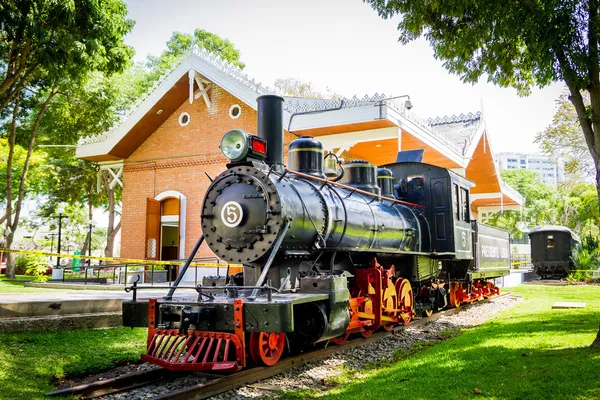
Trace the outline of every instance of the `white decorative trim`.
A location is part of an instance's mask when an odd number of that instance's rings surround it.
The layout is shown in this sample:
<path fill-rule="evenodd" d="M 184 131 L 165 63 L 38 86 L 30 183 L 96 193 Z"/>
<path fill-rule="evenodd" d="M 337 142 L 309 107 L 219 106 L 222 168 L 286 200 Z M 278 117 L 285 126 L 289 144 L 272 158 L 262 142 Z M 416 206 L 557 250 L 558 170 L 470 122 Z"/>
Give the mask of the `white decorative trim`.
<path fill-rule="evenodd" d="M 229 117 L 232 119 L 236 119 L 240 117 L 242 112 L 241 106 L 237 104 L 233 104 L 229 109 Z M 239 110 L 237 115 L 233 115 L 233 110 L 237 108 Z"/>
<path fill-rule="evenodd" d="M 185 259 L 187 255 L 185 251 L 186 229 L 186 211 L 187 201 L 185 195 L 177 191 L 172 190 L 168 190 L 157 195 L 154 199 L 157 201 L 161 201 L 167 198 L 179 198 L 180 202 L 179 229 L 179 259 Z"/>
<path fill-rule="evenodd" d="M 190 123 L 191 119 L 191 118 L 190 114 L 186 112 L 182 112 L 179 117 L 178 120 L 180 126 L 186 126 Z M 183 122 L 184 117 L 186 117 L 187 115 L 187 122 Z"/>

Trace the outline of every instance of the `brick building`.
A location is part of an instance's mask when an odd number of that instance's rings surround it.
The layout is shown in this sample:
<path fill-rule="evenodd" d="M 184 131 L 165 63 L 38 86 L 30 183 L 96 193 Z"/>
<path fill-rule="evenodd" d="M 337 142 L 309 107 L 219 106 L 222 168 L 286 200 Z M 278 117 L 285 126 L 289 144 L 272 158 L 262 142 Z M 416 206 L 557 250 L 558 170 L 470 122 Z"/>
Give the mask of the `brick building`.
<path fill-rule="evenodd" d="M 77 157 L 98 162 L 102 172 L 111 175 L 113 184 L 123 184 L 121 256 L 131 258 L 162 259 L 186 258 L 200 235 L 200 212 L 203 196 L 212 178 L 224 170 L 226 161 L 218 147 L 224 133 L 233 128 L 240 128 L 250 132 L 256 132 L 256 98 L 270 90 L 245 76 L 239 69 L 202 50 L 196 49 L 156 85 L 139 104 L 112 131 L 79 143 Z M 481 113 L 425 120 L 414 115 L 397 99 L 377 95 L 372 97 L 337 100 L 286 98 L 284 120 L 286 145 L 298 135 L 312 135 L 321 140 L 326 148 L 346 158 L 364 158 L 376 164 L 393 163 L 399 150 L 424 149 L 424 162 L 451 168 L 476 183 L 471 196 L 472 213 L 474 217 L 487 215 L 491 210 L 516 209 L 524 203 L 520 195 L 501 182 Z M 197 256 L 213 256 L 208 247 L 203 246 Z"/>

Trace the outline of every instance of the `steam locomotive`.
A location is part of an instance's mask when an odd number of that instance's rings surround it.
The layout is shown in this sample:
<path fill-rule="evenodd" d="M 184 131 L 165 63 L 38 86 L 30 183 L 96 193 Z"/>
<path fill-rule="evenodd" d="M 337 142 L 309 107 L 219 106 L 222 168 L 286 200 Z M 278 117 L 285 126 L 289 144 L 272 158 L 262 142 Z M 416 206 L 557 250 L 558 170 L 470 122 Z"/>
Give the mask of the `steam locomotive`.
<path fill-rule="evenodd" d="M 203 234 L 166 298 L 142 302 L 134 300 L 123 303 L 124 326 L 148 326 L 147 350 L 141 359 L 174 370 L 237 371 L 249 365 L 274 365 L 286 350 L 296 351 L 328 340 L 341 345 L 351 334 L 369 336 L 378 329 L 392 330 L 395 325 L 408 324 L 415 315 L 430 315 L 434 311 L 500 294 L 492 279 L 509 274 L 509 233 L 471 221 L 469 195 L 473 183 L 450 170 L 419 162 L 399 162 L 377 167 L 366 161 L 355 160 L 344 163 L 331 153 L 325 154 L 322 144 L 312 137 L 300 137 L 289 144 L 288 167 L 284 167 L 283 120 L 283 98 L 267 94 L 258 98 L 258 136 L 239 130 L 228 131 L 222 139 L 220 148 L 229 161 L 227 170 L 214 179 L 204 198 L 201 219 Z M 199 298 L 189 301 L 173 300 L 172 294 L 203 239 L 219 258 L 243 265 L 243 272 L 233 276 L 205 278 L 196 289 Z"/>

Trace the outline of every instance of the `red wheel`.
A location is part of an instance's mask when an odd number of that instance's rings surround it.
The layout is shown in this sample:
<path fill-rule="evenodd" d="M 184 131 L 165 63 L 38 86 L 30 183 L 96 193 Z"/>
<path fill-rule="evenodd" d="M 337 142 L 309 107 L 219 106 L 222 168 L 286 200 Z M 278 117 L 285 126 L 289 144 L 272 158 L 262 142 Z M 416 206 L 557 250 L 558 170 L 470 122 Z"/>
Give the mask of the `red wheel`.
<path fill-rule="evenodd" d="M 349 334 L 350 333 L 346 332 L 344 334 L 339 336 L 332 339 L 330 340 L 337 345 L 341 345 L 345 343 L 349 336 Z"/>
<path fill-rule="evenodd" d="M 361 331 L 361 335 L 365 338 L 366 338 L 370 337 L 373 333 L 373 331 L 371 330 L 364 330 L 366 331 Z"/>
<path fill-rule="evenodd" d="M 413 310 L 414 302 L 412 287 L 409 280 L 401 278 L 395 281 L 395 286 L 397 294 L 399 309 L 401 309 L 401 317 L 403 321 L 404 325 L 408 325 L 411 319 L 414 314 Z"/>
<path fill-rule="evenodd" d="M 383 323 L 382 326 L 384 330 L 389 332 L 392 331 L 395 325 L 396 324 L 390 323 Z"/>
<path fill-rule="evenodd" d="M 252 332 L 250 336 L 249 348 L 251 357 L 255 364 L 260 365 L 272 366 L 278 362 L 282 355 L 285 345 L 285 333 Z"/>

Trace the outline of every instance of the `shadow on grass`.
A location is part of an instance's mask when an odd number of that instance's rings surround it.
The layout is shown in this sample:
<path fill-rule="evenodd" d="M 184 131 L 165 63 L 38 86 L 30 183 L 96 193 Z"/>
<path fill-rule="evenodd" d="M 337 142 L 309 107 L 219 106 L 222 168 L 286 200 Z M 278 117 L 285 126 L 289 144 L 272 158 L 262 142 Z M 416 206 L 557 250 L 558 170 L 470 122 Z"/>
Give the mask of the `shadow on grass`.
<path fill-rule="evenodd" d="M 128 362 L 137 362 L 145 344 L 145 332 L 141 330 L 131 330 L 128 328 L 70 331 L 9 334 L 0 334 L 0 399 L 46 399 L 45 393 L 54 389 L 51 383 L 66 376 L 74 376 L 101 371 Z"/>
<path fill-rule="evenodd" d="M 467 330 L 458 336 L 408 357 L 399 357 L 401 361 L 375 371 L 363 378 L 356 378 L 328 393 L 324 398 L 362 399 L 372 398 L 449 399 L 480 398 L 501 399 L 600 399 L 600 350 L 587 347 L 592 341 L 598 329 L 598 313 L 591 310 L 554 310 L 550 312 L 521 315 L 490 322 L 482 326 Z"/>

